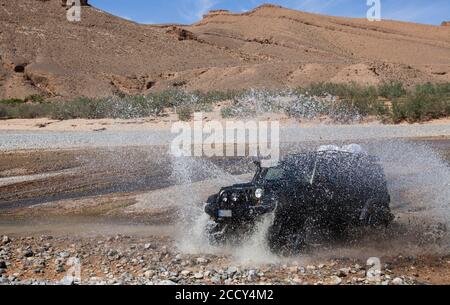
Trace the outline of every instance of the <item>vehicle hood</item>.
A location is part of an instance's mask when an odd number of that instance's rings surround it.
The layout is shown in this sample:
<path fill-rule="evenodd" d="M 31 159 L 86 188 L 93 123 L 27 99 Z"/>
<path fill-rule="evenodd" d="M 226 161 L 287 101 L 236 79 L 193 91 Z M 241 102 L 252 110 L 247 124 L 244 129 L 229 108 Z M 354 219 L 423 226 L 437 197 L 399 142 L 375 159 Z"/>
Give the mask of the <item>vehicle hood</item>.
<path fill-rule="evenodd" d="M 249 183 L 245 183 L 235 184 L 230 186 L 224 187 L 220 190 L 221 192 L 224 191 L 237 191 L 247 189 L 252 189 L 256 188 L 256 185 L 250 182 Z"/>

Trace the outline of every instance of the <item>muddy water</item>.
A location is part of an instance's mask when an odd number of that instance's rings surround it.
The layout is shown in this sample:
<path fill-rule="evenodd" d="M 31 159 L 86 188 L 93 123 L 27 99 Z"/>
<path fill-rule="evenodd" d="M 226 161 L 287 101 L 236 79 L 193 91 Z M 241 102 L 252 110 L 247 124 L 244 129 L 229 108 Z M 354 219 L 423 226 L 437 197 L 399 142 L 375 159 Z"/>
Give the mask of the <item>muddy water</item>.
<path fill-rule="evenodd" d="M 108 195 L 113 197 L 117 194 L 147 192 L 164 189 L 176 185 L 181 193 L 183 186 L 197 182 L 218 179 L 217 186 L 233 183 L 234 176 L 252 172 L 251 158 L 223 158 L 176 160 L 169 155 L 167 146 L 148 146 L 146 147 L 120 147 L 34 151 L 16 152 L 5 152 L 0 157 L 0 211 L 4 211 L 63 200 L 85 198 L 91 196 Z M 399 210 L 424 209 L 412 202 L 415 196 L 422 196 L 419 200 L 431 200 L 440 192 L 444 201 L 448 184 L 448 160 L 450 160 L 450 140 L 408 140 L 410 141 L 391 140 L 359 141 L 368 151 L 381 157 L 393 192 L 393 206 Z M 318 145 L 331 143 L 326 141 L 321 142 L 285 143 L 281 145 L 282 155 L 294 152 L 300 152 L 315 149 Z M 202 201 L 205 193 L 199 197 L 191 191 L 192 205 Z M 344 144 L 350 142 L 334 140 L 333 144 Z"/>
<path fill-rule="evenodd" d="M 168 153 L 168 146 L 150 146 L 148 147 L 123 147 L 88 149 L 56 150 L 52 151 L 10 152 L 2 154 L 0 160 L 0 210 L 28 206 L 66 199 L 74 199 L 91 196 L 119 193 L 150 191 L 165 188 L 175 184 L 184 184 L 186 179 L 190 183 L 213 178 L 222 175 L 238 175 L 252 172 L 252 158 L 203 158 L 196 161 L 192 168 L 186 168 L 188 173 L 174 173 L 174 165 L 180 167 Z M 429 147 L 434 152 L 441 155 L 444 161 L 450 159 L 450 140 L 419 140 L 406 142 L 400 141 L 371 141 L 361 142 L 367 149 L 375 154 L 381 154 L 380 147 L 387 146 L 391 151 L 384 152 L 386 159 L 389 154 L 396 155 L 403 154 L 405 149 L 412 150 L 416 147 Z M 304 143 L 286 143 L 281 145 L 282 156 L 289 153 L 307 151 L 327 142 L 308 142 Z M 425 168 L 428 156 L 423 156 L 421 160 L 413 160 L 419 164 L 422 160 Z M 216 173 L 212 173 L 208 166 L 216 167 Z M 334 144 L 344 144 L 349 142 L 334 142 Z M 402 143 L 412 143 L 407 145 Z"/>
<path fill-rule="evenodd" d="M 89 236 L 122 234 L 140 236 L 162 236 L 174 241 L 180 250 L 187 253 L 210 253 L 231 255 L 242 263 L 280 262 L 280 259 L 269 252 L 264 237 L 271 220 L 267 217 L 259 226 L 255 233 L 247 238 L 244 244 L 238 247 L 216 248 L 209 245 L 203 230 L 208 219 L 203 212 L 202 205 L 207 196 L 216 191 L 222 186 L 248 180 L 252 169 L 251 158 L 173 158 L 168 153 L 168 146 L 153 146 L 43 150 L 19 152 L 4 152 L 0 158 L 0 234 L 24 236 L 38 234 Z M 392 199 L 392 209 L 397 218 L 393 226 L 384 232 L 366 232 L 358 238 L 357 245 L 331 245 L 314 252 L 315 256 L 358 256 L 395 254 L 404 252 L 411 253 L 448 252 L 448 243 L 440 224 L 448 225 L 450 214 L 450 140 L 417 139 L 413 140 L 367 140 L 358 142 L 372 154 L 379 156 L 384 166 Z M 290 142 L 281 144 L 282 155 L 316 149 L 321 144 L 348 144 L 348 141 L 318 141 L 297 143 Z"/>

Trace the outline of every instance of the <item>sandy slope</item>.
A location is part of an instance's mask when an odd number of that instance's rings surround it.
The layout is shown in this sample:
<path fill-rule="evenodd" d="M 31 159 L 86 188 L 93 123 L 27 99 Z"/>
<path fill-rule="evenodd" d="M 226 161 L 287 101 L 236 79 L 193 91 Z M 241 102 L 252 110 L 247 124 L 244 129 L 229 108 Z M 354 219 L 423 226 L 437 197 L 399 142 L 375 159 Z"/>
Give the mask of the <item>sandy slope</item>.
<path fill-rule="evenodd" d="M 86 6 L 82 7 L 82 22 L 72 24 L 66 20 L 66 12 L 60 0 L 39 1 L 35 0 L 0 1 L 0 3 L 0 97 L 22 97 L 34 93 L 55 98 L 79 96 L 104 96 L 120 92 L 131 94 L 145 93 L 173 87 L 189 89 L 215 90 L 232 88 L 297 86 L 319 81 L 374 83 L 384 80 L 395 79 L 410 84 L 428 81 L 439 82 L 450 81 L 450 27 L 426 25 L 389 21 L 371 23 L 366 20 L 321 16 L 267 5 L 243 14 L 232 14 L 225 12 L 212 12 L 197 24 L 186 26 L 157 26 L 141 25 L 110 15 L 95 8 Z"/>

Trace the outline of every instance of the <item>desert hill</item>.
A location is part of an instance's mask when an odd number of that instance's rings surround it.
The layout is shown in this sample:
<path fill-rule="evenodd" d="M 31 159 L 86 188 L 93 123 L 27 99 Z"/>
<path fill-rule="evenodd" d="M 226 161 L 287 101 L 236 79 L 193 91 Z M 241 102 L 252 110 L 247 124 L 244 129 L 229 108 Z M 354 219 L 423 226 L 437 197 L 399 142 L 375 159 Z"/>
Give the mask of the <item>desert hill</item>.
<path fill-rule="evenodd" d="M 138 94 L 175 87 L 191 90 L 216 90 L 255 87 L 275 88 L 306 85 L 312 82 L 325 81 L 375 84 L 387 80 L 399 80 L 408 84 L 450 81 L 450 27 L 425 25 L 393 21 L 371 22 L 361 19 L 331 17 L 301 12 L 271 5 L 264 5 L 241 15 L 222 10 L 209 12 L 199 23 L 191 25 L 142 25 L 111 15 L 91 6 L 82 6 L 81 22 L 67 22 L 66 9 L 60 0 L 0 0 L 0 98 L 21 97 L 31 94 L 40 94 L 47 97 L 60 98 L 79 96 L 104 96 L 117 93 Z"/>

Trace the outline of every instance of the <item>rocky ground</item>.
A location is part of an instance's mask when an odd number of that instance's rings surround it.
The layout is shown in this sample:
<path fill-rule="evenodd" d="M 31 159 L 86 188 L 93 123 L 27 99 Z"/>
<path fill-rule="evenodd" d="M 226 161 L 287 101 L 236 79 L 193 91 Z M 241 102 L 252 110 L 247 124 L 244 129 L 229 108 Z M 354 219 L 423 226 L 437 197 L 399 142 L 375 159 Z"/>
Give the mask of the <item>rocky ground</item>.
<path fill-rule="evenodd" d="M 49 284 L 110 284 L 114 285 L 127 284 L 163 285 L 186 284 L 273 284 L 302 285 L 379 284 L 386 285 L 440 283 L 450 283 L 450 255 L 445 257 L 407 257 L 399 256 L 382 259 L 381 272 L 379 279 L 367 275 L 371 272 L 365 261 L 340 257 L 320 262 L 304 264 L 294 260 L 282 264 L 244 265 L 235 264 L 228 256 L 206 255 L 189 255 L 181 253 L 173 246 L 170 240 L 158 237 L 144 238 L 122 235 L 106 237 L 91 237 L 87 238 L 40 236 L 2 237 L 0 251 L 0 283 L 17 285 L 30 284 L 34 285 Z M 77 268 L 76 259 L 80 261 L 80 277 L 76 272 Z"/>

